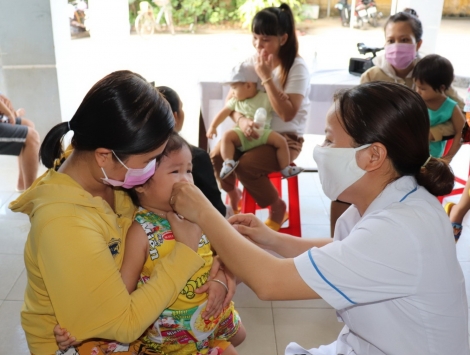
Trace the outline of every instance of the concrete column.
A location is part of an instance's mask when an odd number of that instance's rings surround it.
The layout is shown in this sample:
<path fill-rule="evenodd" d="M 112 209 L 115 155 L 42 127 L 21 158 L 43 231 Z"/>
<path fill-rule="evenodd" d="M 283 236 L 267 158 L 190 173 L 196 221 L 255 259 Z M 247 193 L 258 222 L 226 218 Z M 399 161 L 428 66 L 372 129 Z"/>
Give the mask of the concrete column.
<path fill-rule="evenodd" d="M 392 8 L 392 13 L 398 12 L 408 7 L 412 8 L 416 11 L 423 26 L 423 42 L 420 51 L 423 55 L 435 53 L 438 33 L 440 26 L 442 15 L 444 0 L 393 0 L 392 5 L 396 5 L 396 9 Z"/>
<path fill-rule="evenodd" d="M 61 116 L 58 71 L 58 60 L 63 56 L 59 53 L 66 47 L 60 45 L 70 41 L 69 26 L 66 10 L 66 2 L 51 0 L 17 0 L 2 2 L 0 14 L 0 74 L 0 88 L 9 97 L 16 108 L 22 107 L 26 110 L 28 118 L 34 122 L 42 138 L 43 138 L 50 128 L 61 121 Z"/>

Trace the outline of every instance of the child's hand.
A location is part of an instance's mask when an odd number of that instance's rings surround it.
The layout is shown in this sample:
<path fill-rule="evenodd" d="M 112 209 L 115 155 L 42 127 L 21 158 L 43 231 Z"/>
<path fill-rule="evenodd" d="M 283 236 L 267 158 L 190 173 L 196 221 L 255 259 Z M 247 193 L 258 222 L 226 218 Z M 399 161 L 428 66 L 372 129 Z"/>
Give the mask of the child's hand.
<path fill-rule="evenodd" d="M 215 136 L 217 136 L 217 132 L 215 128 L 211 127 L 210 126 L 206 134 L 207 138 L 211 139 Z"/>
<path fill-rule="evenodd" d="M 167 212 L 167 218 L 170 224 L 175 240 L 184 244 L 195 251 L 197 251 L 200 239 L 202 235 L 202 231 L 198 225 L 178 216 L 177 214 L 172 212 Z"/>
<path fill-rule="evenodd" d="M 289 100 L 289 96 L 285 93 L 281 91 L 279 93 L 279 97 L 281 101 L 285 101 Z"/>
<path fill-rule="evenodd" d="M 65 328 L 61 328 L 58 324 L 54 327 L 53 333 L 54 331 L 55 338 L 60 350 L 65 350 L 69 348 L 71 346 L 75 346 L 80 344 L 80 342 L 75 340 L 77 339 L 69 334 Z"/>
<path fill-rule="evenodd" d="M 199 288 L 194 292 L 198 293 L 202 293 L 206 292 L 208 294 L 208 298 L 205 310 L 201 315 L 203 319 L 209 319 L 212 317 L 217 318 L 222 312 L 224 308 L 224 303 L 227 293 L 226 288 L 219 282 L 223 282 L 227 286 L 227 282 L 224 271 L 220 269 L 212 280 L 210 277 L 207 282 L 203 286 Z"/>

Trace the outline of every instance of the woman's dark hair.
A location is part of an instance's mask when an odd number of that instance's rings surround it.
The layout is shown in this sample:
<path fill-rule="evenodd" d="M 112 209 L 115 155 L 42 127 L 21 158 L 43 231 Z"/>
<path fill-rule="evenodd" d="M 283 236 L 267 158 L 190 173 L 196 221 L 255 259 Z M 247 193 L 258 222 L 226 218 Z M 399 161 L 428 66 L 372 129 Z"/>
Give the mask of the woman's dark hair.
<path fill-rule="evenodd" d="M 41 160 L 46 167 L 52 168 L 56 159 L 60 158 L 63 152 L 62 145 L 62 138 L 69 130 L 73 131 L 72 145 L 75 151 L 92 151 L 100 147 L 113 150 L 121 160 L 126 160 L 129 155 L 148 153 L 156 149 L 166 141 L 173 130 L 174 122 L 173 114 L 167 101 L 160 95 L 158 91 L 141 76 L 130 71 L 117 71 L 108 75 L 96 83 L 86 95 L 76 112 L 70 121 L 58 124 L 50 130 L 41 146 L 40 153 Z"/>
<path fill-rule="evenodd" d="M 416 11 L 410 8 L 408 8 L 403 11 L 396 13 L 388 18 L 384 26 L 384 31 L 390 23 L 407 22 L 410 26 L 414 35 L 416 42 L 422 41 L 423 31 L 422 24 L 418 17 Z"/>
<path fill-rule="evenodd" d="M 396 172 L 401 176 L 409 175 L 415 177 L 419 185 L 425 187 L 431 194 L 438 196 L 450 193 L 454 185 L 454 176 L 448 164 L 442 159 L 432 158 L 425 164 L 430 155 L 429 148 L 429 136 L 430 122 L 427 108 L 423 100 L 416 92 L 401 84 L 385 82 L 369 82 L 348 90 L 336 93 L 334 98 L 337 113 L 344 128 L 358 146 L 376 142 L 380 142 L 386 147 L 388 156 Z"/>
<path fill-rule="evenodd" d="M 167 100 L 170 105 L 172 112 L 176 112 L 179 113 L 180 109 L 180 98 L 178 94 L 171 88 L 166 86 L 158 86 L 157 89 L 163 97 Z"/>
<path fill-rule="evenodd" d="M 432 87 L 434 91 L 439 92 L 441 91 L 441 86 L 444 86 L 446 91 L 451 86 L 454 76 L 453 66 L 449 60 L 437 54 L 432 54 L 426 56 L 419 61 L 414 68 L 412 74 L 413 79 L 414 79 L 427 84 Z"/>
<path fill-rule="evenodd" d="M 163 152 L 162 156 L 167 157 L 173 152 L 179 151 L 184 147 L 188 148 L 190 152 L 192 152 L 189 143 L 183 138 L 174 130 L 170 135 L 166 146 Z M 130 190 L 126 190 L 133 201 L 134 205 L 139 206 L 140 204 L 137 192 L 133 189 L 128 189 Z M 158 170 L 158 164 L 157 167 Z"/>
<path fill-rule="evenodd" d="M 279 56 L 281 64 L 281 83 L 283 88 L 285 86 L 289 72 L 293 64 L 295 59 L 298 55 L 298 43 L 295 28 L 295 24 L 293 14 L 290 7 L 284 3 L 277 7 L 272 7 L 266 8 L 258 12 L 253 19 L 252 24 L 252 32 L 258 35 L 273 36 L 281 36 L 285 34 L 288 34 L 287 41 L 280 47 Z"/>

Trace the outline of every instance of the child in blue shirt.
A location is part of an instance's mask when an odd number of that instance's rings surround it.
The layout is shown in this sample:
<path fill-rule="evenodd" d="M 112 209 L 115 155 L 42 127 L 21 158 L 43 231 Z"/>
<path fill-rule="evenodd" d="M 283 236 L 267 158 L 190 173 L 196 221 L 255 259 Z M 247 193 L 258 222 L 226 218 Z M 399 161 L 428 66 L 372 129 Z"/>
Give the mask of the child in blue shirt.
<path fill-rule="evenodd" d="M 451 146 L 447 154 L 443 157 L 446 141 L 440 141 L 434 142 L 430 133 L 430 155 L 437 158 L 441 157 L 449 163 L 455 155 L 460 147 L 460 142 L 461 134 L 465 119 L 460 109 L 455 101 L 446 96 L 444 92 L 449 88 L 454 78 L 453 67 L 449 60 L 436 54 L 432 54 L 425 57 L 419 61 L 416 65 L 412 75 L 415 83 L 415 88 L 417 92 L 423 99 L 428 109 L 430 120 L 430 126 L 432 127 L 450 120 L 456 133 Z"/>

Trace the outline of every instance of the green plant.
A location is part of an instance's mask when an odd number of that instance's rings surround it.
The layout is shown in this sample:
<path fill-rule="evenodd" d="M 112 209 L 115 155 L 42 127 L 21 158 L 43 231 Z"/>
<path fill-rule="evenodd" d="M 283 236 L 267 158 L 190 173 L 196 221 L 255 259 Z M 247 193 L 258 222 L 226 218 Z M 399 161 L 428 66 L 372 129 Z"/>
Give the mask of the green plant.
<path fill-rule="evenodd" d="M 238 2 L 243 3 L 238 9 L 239 17 L 241 21 L 244 28 L 248 28 L 251 24 L 252 19 L 256 14 L 258 12 L 264 8 L 269 7 L 275 7 L 280 6 L 281 3 L 287 3 L 291 8 L 293 12 L 296 22 L 300 20 L 299 15 L 301 11 L 301 6 L 306 0 L 285 0 L 281 1 L 277 0 L 247 0 Z"/>
<path fill-rule="evenodd" d="M 176 23 L 184 25 L 197 21 L 199 23 L 219 23 L 228 20 L 237 20 L 236 4 L 236 0 L 172 0 L 172 4 L 175 11 L 173 13 Z"/>

